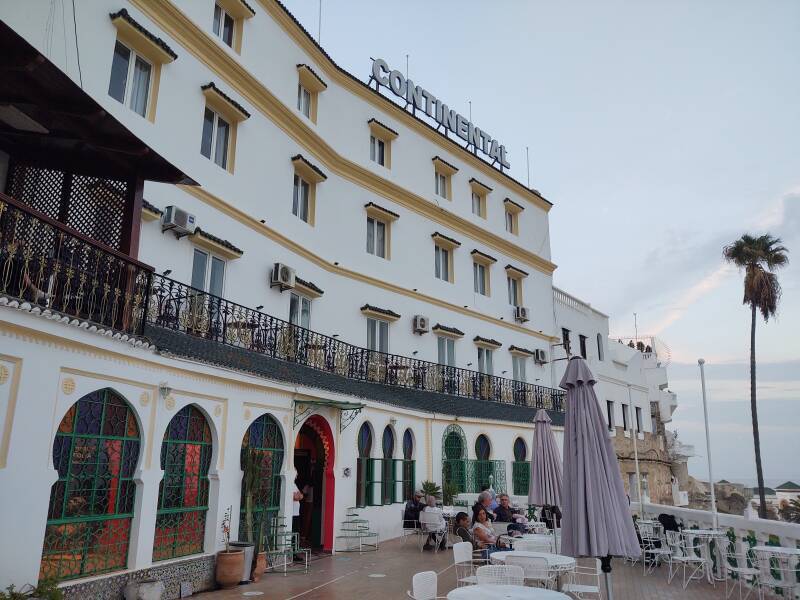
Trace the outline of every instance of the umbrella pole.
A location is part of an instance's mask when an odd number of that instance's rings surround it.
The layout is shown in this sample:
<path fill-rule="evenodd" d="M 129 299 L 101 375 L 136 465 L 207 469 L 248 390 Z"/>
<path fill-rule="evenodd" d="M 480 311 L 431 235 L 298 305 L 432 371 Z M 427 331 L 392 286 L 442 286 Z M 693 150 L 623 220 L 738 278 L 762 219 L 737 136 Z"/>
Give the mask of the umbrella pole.
<path fill-rule="evenodd" d="M 601 570 L 604 574 L 604 578 L 606 594 L 605 596 L 606 600 L 613 600 L 613 592 L 611 576 L 612 567 L 611 566 L 611 556 L 608 556 L 601 558 Z"/>

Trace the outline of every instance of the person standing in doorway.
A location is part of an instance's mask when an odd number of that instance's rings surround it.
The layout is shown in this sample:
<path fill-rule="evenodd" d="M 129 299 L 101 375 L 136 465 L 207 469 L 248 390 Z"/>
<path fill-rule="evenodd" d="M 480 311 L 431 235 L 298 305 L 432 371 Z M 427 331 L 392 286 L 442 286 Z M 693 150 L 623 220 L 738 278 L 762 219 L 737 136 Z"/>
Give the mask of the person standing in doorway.
<path fill-rule="evenodd" d="M 310 547 L 309 543 L 311 539 L 312 535 L 311 529 L 312 517 L 314 510 L 314 467 L 312 463 L 310 475 L 301 489 L 303 506 L 301 511 L 302 517 L 301 537 L 305 538 L 305 546 Z"/>

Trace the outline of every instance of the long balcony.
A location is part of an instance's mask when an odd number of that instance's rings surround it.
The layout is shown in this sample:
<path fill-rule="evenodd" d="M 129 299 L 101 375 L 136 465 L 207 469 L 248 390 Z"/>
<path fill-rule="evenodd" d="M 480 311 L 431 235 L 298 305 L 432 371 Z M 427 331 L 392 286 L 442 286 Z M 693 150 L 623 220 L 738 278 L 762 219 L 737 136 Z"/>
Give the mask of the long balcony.
<path fill-rule="evenodd" d="M 363 382 L 532 409 L 544 408 L 557 413 L 563 412 L 564 391 L 356 346 L 196 289 L 156 273 L 152 269 L 10 197 L 0 194 L 0 304 L 14 306 L 105 334 L 134 339 L 146 339 L 162 351 L 270 376 L 254 366 L 270 359 L 293 364 L 347 380 Z M 342 392 L 358 392 L 352 386 L 339 386 Z M 271 373 L 280 376 L 285 369 L 272 369 Z M 491 411 L 482 410 L 480 416 L 492 416 Z M 417 406 L 427 408 L 423 398 Z"/>
<path fill-rule="evenodd" d="M 286 361 L 353 380 L 532 408 L 543 408 L 557 412 L 563 412 L 563 391 L 551 388 L 394 354 L 385 353 L 353 345 L 202 291 L 154 273 L 146 320 L 152 334 L 158 329 L 177 332 L 197 339 L 252 352 L 271 358 Z"/>

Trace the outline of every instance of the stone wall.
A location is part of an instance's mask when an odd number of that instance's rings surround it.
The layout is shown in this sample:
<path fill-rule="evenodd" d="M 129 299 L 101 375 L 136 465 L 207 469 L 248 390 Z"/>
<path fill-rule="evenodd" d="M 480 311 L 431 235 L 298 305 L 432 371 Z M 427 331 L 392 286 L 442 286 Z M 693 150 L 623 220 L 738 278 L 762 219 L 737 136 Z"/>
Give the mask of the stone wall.
<path fill-rule="evenodd" d="M 647 493 L 643 487 L 642 494 L 649 493 L 650 502 L 668 505 L 673 505 L 671 460 L 667 451 L 663 435 L 655 435 L 645 432 L 642 439 L 636 439 L 639 462 L 639 470 L 643 480 L 646 474 L 648 488 Z M 633 439 L 625 436 L 623 430 L 618 427 L 612 440 L 619 463 L 625 491 L 630 497 L 635 498 L 636 490 L 631 495 L 629 474 L 635 474 L 636 469 Z"/>

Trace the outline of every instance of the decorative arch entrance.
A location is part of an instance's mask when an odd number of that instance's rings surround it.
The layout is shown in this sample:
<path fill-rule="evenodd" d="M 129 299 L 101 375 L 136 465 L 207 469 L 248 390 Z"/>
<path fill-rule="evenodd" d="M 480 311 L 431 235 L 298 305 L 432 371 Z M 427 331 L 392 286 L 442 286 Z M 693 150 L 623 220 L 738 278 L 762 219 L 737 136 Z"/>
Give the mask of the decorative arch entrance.
<path fill-rule="evenodd" d="M 333 467 L 335 460 L 334 436 L 327 420 L 320 415 L 313 415 L 304 422 L 297 435 L 294 448 L 294 464 L 297 475 L 297 484 L 301 491 L 305 489 L 305 496 L 301 503 L 301 513 L 297 523 L 293 523 L 293 529 L 299 531 L 302 537 L 310 546 L 328 552 L 332 551 L 333 546 L 335 482 Z"/>
<path fill-rule="evenodd" d="M 455 424 L 451 424 L 445 430 L 443 434 L 442 443 L 443 454 L 442 459 L 442 477 L 443 485 L 448 484 L 452 486 L 457 493 L 462 493 L 466 491 L 467 470 L 466 437 L 461 427 Z"/>

